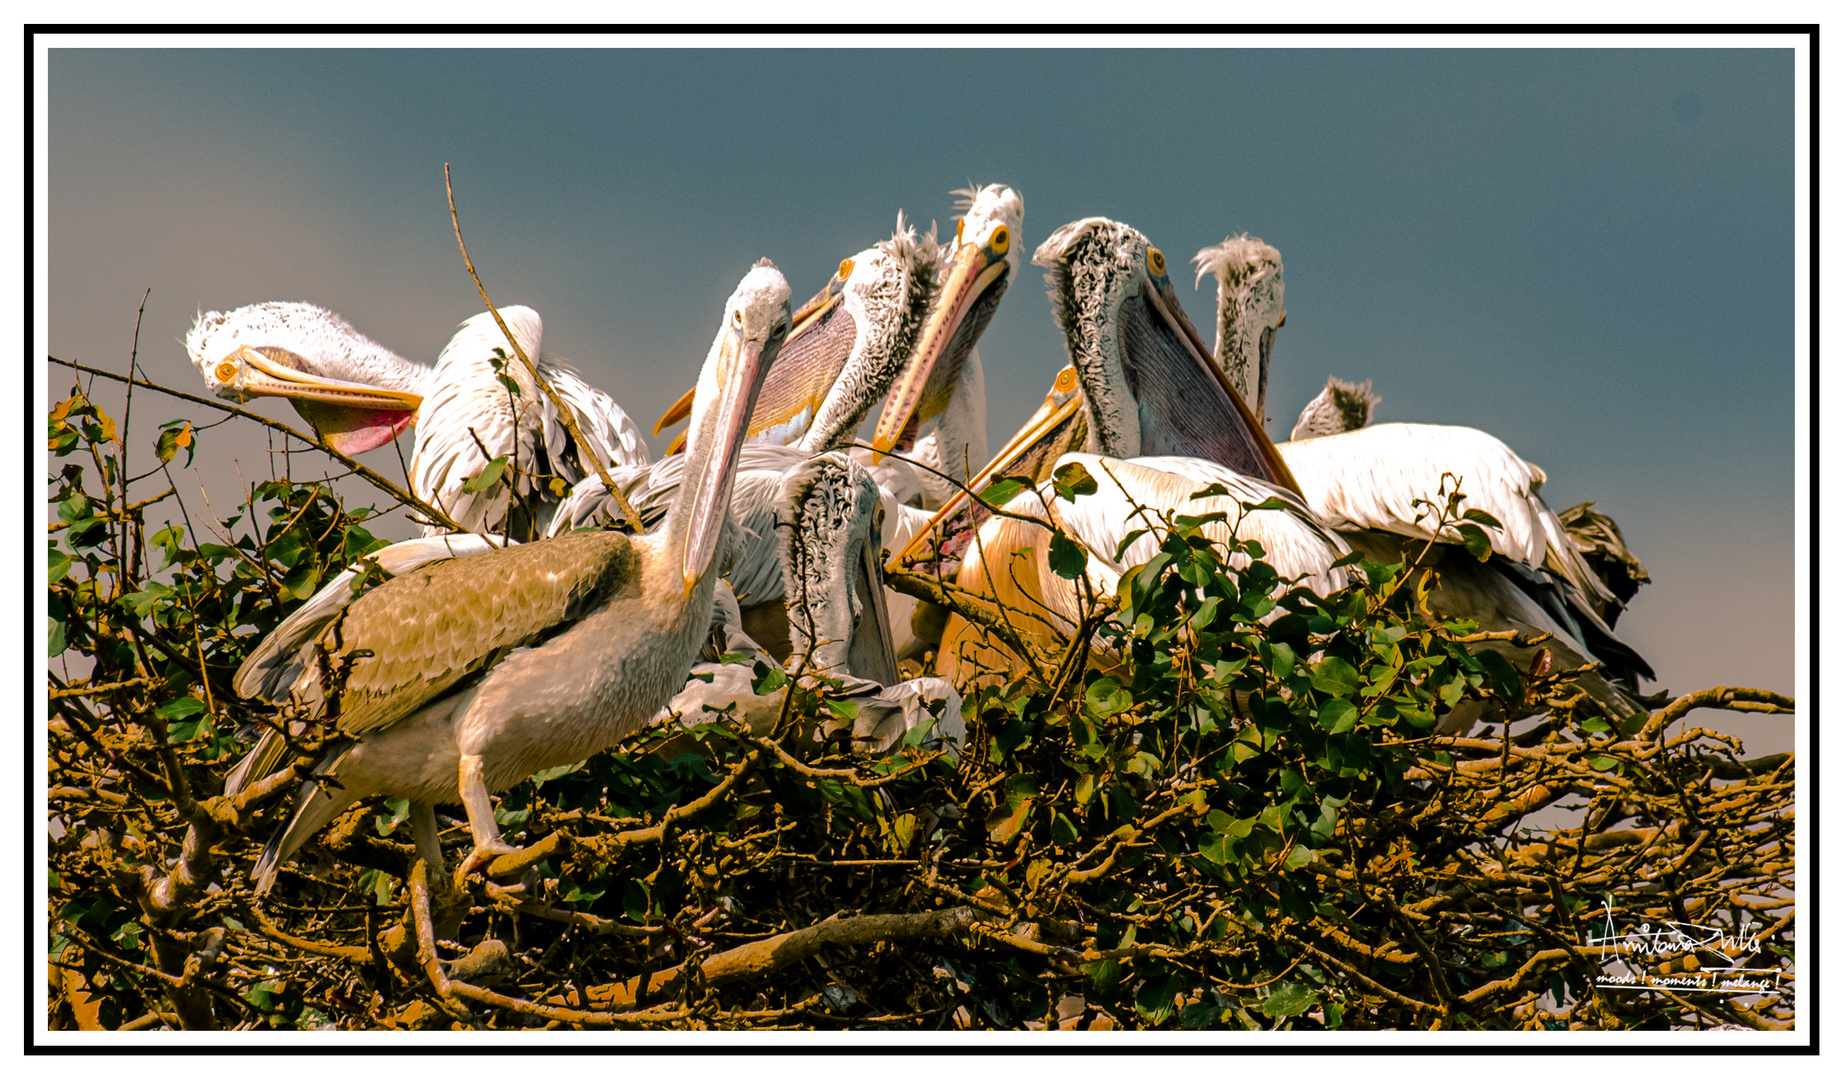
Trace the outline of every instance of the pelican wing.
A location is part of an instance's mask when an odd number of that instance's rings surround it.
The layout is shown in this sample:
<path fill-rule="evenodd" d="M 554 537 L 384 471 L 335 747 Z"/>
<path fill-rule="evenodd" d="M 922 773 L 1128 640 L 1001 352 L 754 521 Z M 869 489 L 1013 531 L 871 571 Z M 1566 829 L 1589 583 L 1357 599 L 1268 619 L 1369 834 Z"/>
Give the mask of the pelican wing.
<path fill-rule="evenodd" d="M 307 661 L 301 651 L 310 645 L 327 624 L 356 599 L 351 584 L 362 568 L 350 567 L 332 578 L 264 638 L 235 673 L 233 687 L 240 696 L 270 701 L 285 700 L 288 689 L 300 675 Z M 380 568 L 394 577 L 431 561 L 481 553 L 506 544 L 504 539 L 453 533 L 398 542 L 370 554 L 364 561 L 376 561 Z"/>
<path fill-rule="evenodd" d="M 313 661 L 296 685 L 296 693 L 321 715 L 335 717 L 339 732 L 352 737 L 387 725 L 449 690 L 467 676 L 491 666 L 515 648 L 530 645 L 577 621 L 615 593 L 634 586 L 640 564 L 629 537 L 621 533 L 592 532 L 421 565 L 358 598 L 321 633 Z"/>
<path fill-rule="evenodd" d="M 641 432 L 629 416 L 609 395 L 587 383 L 573 367 L 562 361 L 546 358 L 539 362 L 540 370 L 560 398 L 569 406 L 593 453 L 609 468 L 645 466 L 649 461 L 649 452 Z M 580 456 L 580 448 L 574 447 L 547 397 L 541 404 L 545 421 L 545 438 L 552 462 L 567 463 L 566 480 L 572 481 L 595 474 L 594 467 Z"/>

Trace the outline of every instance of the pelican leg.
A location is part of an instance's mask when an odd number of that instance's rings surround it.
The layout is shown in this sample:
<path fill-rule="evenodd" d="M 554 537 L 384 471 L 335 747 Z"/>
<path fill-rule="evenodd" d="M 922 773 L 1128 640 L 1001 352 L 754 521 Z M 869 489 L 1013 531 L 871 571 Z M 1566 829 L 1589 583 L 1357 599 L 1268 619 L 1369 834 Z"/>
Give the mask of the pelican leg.
<path fill-rule="evenodd" d="M 419 855 L 429 866 L 433 880 L 438 880 L 447 872 L 439 843 L 437 826 L 432 805 L 414 800 L 410 805 L 410 811 L 415 843 Z"/>
<path fill-rule="evenodd" d="M 489 792 L 484 779 L 484 765 L 481 755 L 465 755 L 460 756 L 458 785 L 475 843 L 474 848 L 457 872 L 457 877 L 463 877 L 476 866 L 482 864 L 495 855 L 516 853 L 520 849 L 502 842 L 495 819 Z"/>

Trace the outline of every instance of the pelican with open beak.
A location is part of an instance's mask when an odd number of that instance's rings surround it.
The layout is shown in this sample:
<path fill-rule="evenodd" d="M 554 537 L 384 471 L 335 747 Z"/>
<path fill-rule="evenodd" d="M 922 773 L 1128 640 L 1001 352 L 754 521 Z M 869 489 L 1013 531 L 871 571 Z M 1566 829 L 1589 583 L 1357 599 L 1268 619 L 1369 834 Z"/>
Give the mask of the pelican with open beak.
<path fill-rule="evenodd" d="M 329 446 L 350 457 L 387 444 L 415 423 L 423 395 L 410 390 L 323 377 L 312 372 L 302 355 L 280 346 L 239 344 L 215 363 L 200 366 L 209 388 L 220 398 L 241 402 L 258 397 L 286 397 Z"/>
<path fill-rule="evenodd" d="M 240 402 L 263 396 L 286 397 L 326 443 L 343 454 L 356 455 L 387 444 L 413 424 L 417 431 L 409 477 L 414 491 L 469 531 L 509 533 L 526 540 L 542 533 L 559 498 L 549 479 L 571 483 L 595 472 L 590 455 L 612 467 L 645 464 L 649 455 L 640 431 L 611 397 L 587 383 L 569 363 L 540 354 L 544 326 L 537 311 L 519 304 L 498 309 L 506 330 L 486 312 L 463 321 L 433 366 L 413 361 L 371 340 L 334 312 L 305 302 L 263 302 L 226 312 L 202 312 L 186 337 L 187 352 L 214 396 Z M 580 446 L 566 430 L 549 395 L 542 394 L 514 353 L 522 349 L 574 416 L 588 446 Z M 495 457 L 507 458 L 506 481 L 472 492 L 466 487 Z M 429 525 L 425 536 L 446 531 Z"/>

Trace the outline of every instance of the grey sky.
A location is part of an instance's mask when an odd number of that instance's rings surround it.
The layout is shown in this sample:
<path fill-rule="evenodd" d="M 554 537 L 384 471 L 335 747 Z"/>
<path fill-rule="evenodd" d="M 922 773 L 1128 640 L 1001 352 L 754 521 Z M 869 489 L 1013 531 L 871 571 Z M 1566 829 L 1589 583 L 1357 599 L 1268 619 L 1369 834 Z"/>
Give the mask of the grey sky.
<path fill-rule="evenodd" d="M 1548 472 L 1551 507 L 1595 498 L 1655 575 L 1619 627 L 1678 692 L 1723 683 L 1793 689 L 1793 68 L 1791 52 L 1682 50 L 864 51 L 54 50 L 49 65 L 50 344 L 52 355 L 121 368 L 143 287 L 153 287 L 141 333 L 141 362 L 153 378 L 198 390 L 179 341 L 197 311 L 279 298 L 323 303 L 399 353 L 430 362 L 458 322 L 482 309 L 457 255 L 442 194 L 441 163 L 452 162 L 468 245 L 496 303 L 528 302 L 545 316 L 545 352 L 570 358 L 646 427 L 694 379 L 725 297 L 755 257 L 773 257 L 804 298 L 840 260 L 890 232 L 897 210 L 952 231 L 951 189 L 971 181 L 1011 183 L 1025 196 L 1027 246 L 1077 216 L 1104 214 L 1139 227 L 1175 261 L 1243 229 L 1276 244 L 1286 261 L 1288 321 L 1275 346 L 1270 432 L 1280 438 L 1327 375 L 1375 380 L 1381 419 L 1467 424 L 1491 431 Z M 984 340 L 991 440 L 997 447 L 1035 408 L 1065 356 L 1034 269 L 1010 289 Z M 261 440 L 228 424 L 203 434 L 199 470 L 221 517 L 235 498 L 234 456 L 246 475 L 267 474 Z M 186 408 L 137 396 L 137 437 Z M 1180 291 L 1193 320 L 1208 328 L 1214 293 Z M 382 449 L 367 461 L 396 476 L 395 454 Z"/>

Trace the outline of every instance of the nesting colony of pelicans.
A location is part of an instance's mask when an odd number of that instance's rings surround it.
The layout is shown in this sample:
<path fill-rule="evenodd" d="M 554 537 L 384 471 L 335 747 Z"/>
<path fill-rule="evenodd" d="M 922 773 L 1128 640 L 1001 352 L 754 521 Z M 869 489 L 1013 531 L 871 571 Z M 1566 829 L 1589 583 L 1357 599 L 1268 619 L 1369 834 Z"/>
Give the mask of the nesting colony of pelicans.
<path fill-rule="evenodd" d="M 413 494 L 449 518 L 369 556 L 390 578 L 355 591 L 366 566 L 337 575 L 261 642 L 234 678 L 239 695 L 300 706 L 294 730 L 266 729 L 226 782 L 233 793 L 282 768 L 290 737 L 322 723 L 324 752 L 256 866 L 259 891 L 302 845 L 356 800 L 380 794 L 408 799 L 419 855 L 442 868 L 435 806 L 463 807 L 474 845 L 461 870 L 514 850 L 499 834 L 491 797 L 539 771 L 583 761 L 654 721 L 690 725 L 721 717 L 763 736 L 775 730 L 786 691 L 755 692 L 757 664 L 819 679 L 856 704 L 855 718 L 811 735 L 875 755 L 915 741 L 951 756 L 964 737 L 960 689 L 1021 662 L 965 621 L 886 588 L 884 567 L 922 563 L 979 602 L 1047 612 L 1039 636 L 1080 626 L 1080 589 L 1047 566 L 1049 521 L 1086 548 L 1093 595 L 1112 595 L 1120 575 L 1157 549 L 1146 512 L 1228 513 L 1205 530 L 1257 541 L 1281 577 L 1324 593 L 1343 587 L 1351 551 L 1393 564 L 1435 544 L 1433 610 L 1522 638 L 1482 642 L 1527 671 L 1552 663 L 1610 714 L 1637 712 L 1638 681 L 1653 672 L 1611 629 L 1646 574 L 1610 520 L 1584 505 L 1556 515 L 1539 496 L 1545 473 L 1479 429 L 1415 423 L 1370 424 L 1371 387 L 1331 378 L 1280 445 L 1264 431 L 1270 359 L 1286 315 L 1280 252 L 1239 235 L 1196 253 L 1197 284 L 1217 282 L 1215 348 L 1208 347 L 1180 307 L 1165 254 L 1131 225 L 1096 216 L 1059 226 L 1034 250 L 1069 357 L 1039 411 L 989 456 L 980 336 L 1023 265 L 1023 198 L 999 183 L 961 191 L 955 238 L 945 243 L 898 218 L 895 233 L 846 258 L 815 296 L 795 309 L 789 282 L 767 258 L 747 270 L 726 302 L 696 382 L 653 430 L 689 423 L 657 462 L 627 412 L 567 363 L 544 354 L 539 313 L 516 305 L 468 318 L 431 366 L 399 356 L 314 304 L 278 301 L 200 315 L 185 344 L 209 389 L 221 398 L 286 397 L 326 444 L 348 455 L 383 447 L 415 428 L 408 475 Z M 1427 513 L 1446 479 L 1497 521 L 1490 558 L 1440 557 L 1463 538 Z M 1053 475 L 1073 461 L 1096 479 L 1095 491 L 1059 501 Z M 970 495 L 1002 476 L 1031 478 L 997 513 Z M 1485 717 L 1465 702 L 1442 722 L 1456 730 Z M 881 404 L 869 447 L 853 445 Z M 933 673 L 903 680 L 902 663 Z"/>

